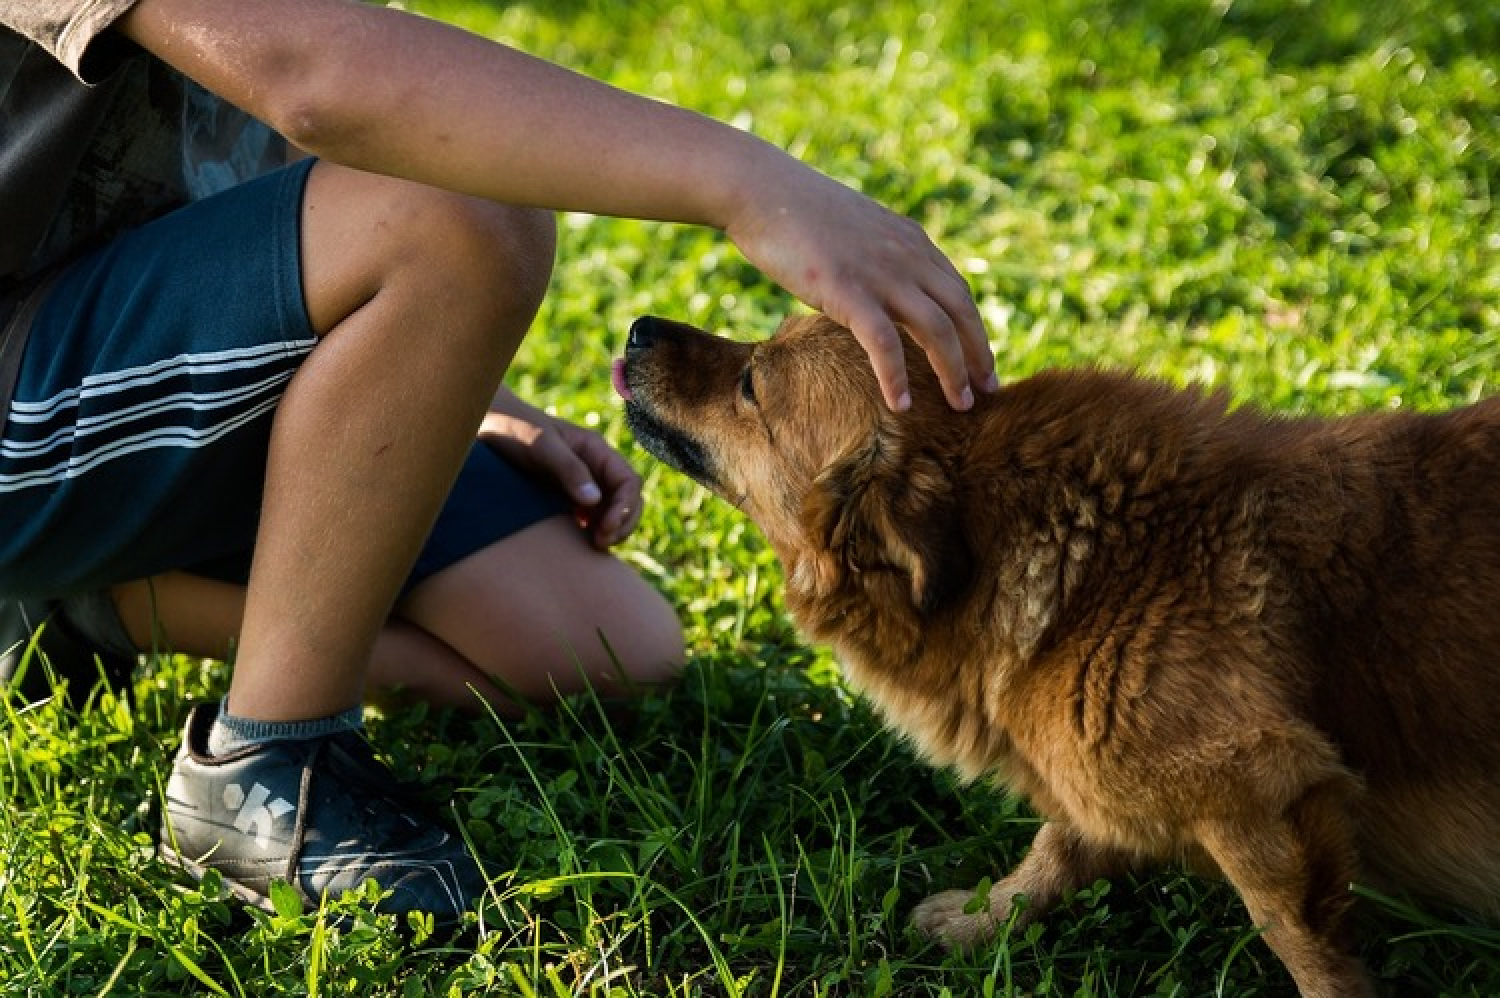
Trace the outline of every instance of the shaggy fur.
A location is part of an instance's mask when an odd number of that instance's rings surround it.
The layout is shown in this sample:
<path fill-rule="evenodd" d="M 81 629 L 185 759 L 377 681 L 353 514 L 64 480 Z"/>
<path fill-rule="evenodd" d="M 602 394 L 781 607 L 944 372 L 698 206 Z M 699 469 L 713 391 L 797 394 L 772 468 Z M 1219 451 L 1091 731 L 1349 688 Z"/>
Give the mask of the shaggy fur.
<path fill-rule="evenodd" d="M 1493 914 L 1500 895 L 1500 399 L 1443 414 L 1391 412 L 1332 420 L 1271 417 L 1214 396 L 1097 370 L 1047 372 L 1008 386 L 963 415 L 949 410 L 922 353 L 907 344 L 914 408 L 890 413 L 857 342 L 829 319 L 790 318 L 774 338 L 751 346 L 660 319 L 637 322 L 617 377 L 631 427 L 644 447 L 747 512 L 784 562 L 789 610 L 809 637 L 834 647 L 850 679 L 932 763 L 1001 782 L 1028 799 L 1046 820 L 1025 860 L 990 891 L 988 911 L 966 912 L 974 891 L 955 890 L 924 900 L 912 915 L 918 928 L 949 946 L 984 945 L 1021 894 L 1034 915 L 1096 879 L 1162 860 L 1224 874 L 1308 998 L 1374 994 L 1347 935 L 1355 879 Z"/>

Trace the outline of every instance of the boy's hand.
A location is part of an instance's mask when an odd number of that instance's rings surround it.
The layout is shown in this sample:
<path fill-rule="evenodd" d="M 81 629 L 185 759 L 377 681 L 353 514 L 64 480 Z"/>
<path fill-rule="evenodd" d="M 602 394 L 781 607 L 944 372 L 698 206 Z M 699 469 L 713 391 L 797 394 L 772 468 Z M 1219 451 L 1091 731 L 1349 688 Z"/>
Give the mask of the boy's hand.
<path fill-rule="evenodd" d="M 518 466 L 553 478 L 574 501 L 577 517 L 595 546 L 603 550 L 624 540 L 639 523 L 642 503 L 640 475 L 600 435 L 531 407 L 503 391 L 480 427 L 480 439 Z"/>
<path fill-rule="evenodd" d="M 788 171 L 767 163 L 766 183 L 749 186 L 726 232 L 749 260 L 790 292 L 851 330 L 869 357 L 888 405 L 897 411 L 909 406 L 908 380 L 896 323 L 900 323 L 925 351 L 953 408 L 965 411 L 973 405 L 973 388 L 990 392 L 998 387 L 993 357 L 979 313 L 964 279 L 915 222 L 897 215 L 864 196 L 803 166 Z"/>

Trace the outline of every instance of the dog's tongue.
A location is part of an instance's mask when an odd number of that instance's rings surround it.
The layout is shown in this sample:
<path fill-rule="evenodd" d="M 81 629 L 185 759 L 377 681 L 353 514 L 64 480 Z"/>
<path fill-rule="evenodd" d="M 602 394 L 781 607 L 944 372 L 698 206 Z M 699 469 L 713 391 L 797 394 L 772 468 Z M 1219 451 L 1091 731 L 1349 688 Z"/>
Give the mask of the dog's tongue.
<path fill-rule="evenodd" d="M 625 359 L 616 357 L 612 363 L 611 376 L 613 387 L 621 398 L 626 401 L 631 401 L 632 395 L 625 377 Z"/>

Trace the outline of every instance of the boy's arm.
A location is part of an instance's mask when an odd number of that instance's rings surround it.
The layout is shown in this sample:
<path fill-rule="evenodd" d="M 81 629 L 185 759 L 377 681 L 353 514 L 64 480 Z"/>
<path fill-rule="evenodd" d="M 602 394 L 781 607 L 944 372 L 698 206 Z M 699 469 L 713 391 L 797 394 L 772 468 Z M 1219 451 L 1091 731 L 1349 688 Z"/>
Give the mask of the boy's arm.
<path fill-rule="evenodd" d="M 118 27 L 136 42 L 314 154 L 355 168 L 401 177 L 496 201 L 608 215 L 708 225 L 724 230 L 751 262 L 792 293 L 850 328 L 869 354 L 890 403 L 898 405 L 908 386 L 894 323 L 903 323 L 928 353 L 952 405 L 966 409 L 968 385 L 993 385 L 993 360 L 978 313 L 963 279 L 914 222 L 898 217 L 755 137 L 687 110 L 632 95 L 445 24 L 353 0 L 141 0 Z"/>

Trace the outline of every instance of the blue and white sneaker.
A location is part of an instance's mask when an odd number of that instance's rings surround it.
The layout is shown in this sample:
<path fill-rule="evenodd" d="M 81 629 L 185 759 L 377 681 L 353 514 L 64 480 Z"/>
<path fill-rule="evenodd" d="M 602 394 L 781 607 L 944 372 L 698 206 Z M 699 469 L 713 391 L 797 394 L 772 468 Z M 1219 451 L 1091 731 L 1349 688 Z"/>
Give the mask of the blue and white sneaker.
<path fill-rule="evenodd" d="M 358 733 L 346 731 L 307 740 L 273 742 L 214 757 L 205 748 L 218 705 L 201 705 L 192 709 L 167 787 L 158 855 L 200 879 L 210 869 L 216 869 L 239 898 L 269 911 L 271 884 L 279 879 L 293 886 L 308 906 L 339 896 L 372 878 L 387 893 L 375 910 L 400 914 L 415 911 L 431 914 L 440 925 L 456 924 L 487 887 L 482 870 L 458 836 L 446 830 L 403 789 Z"/>

